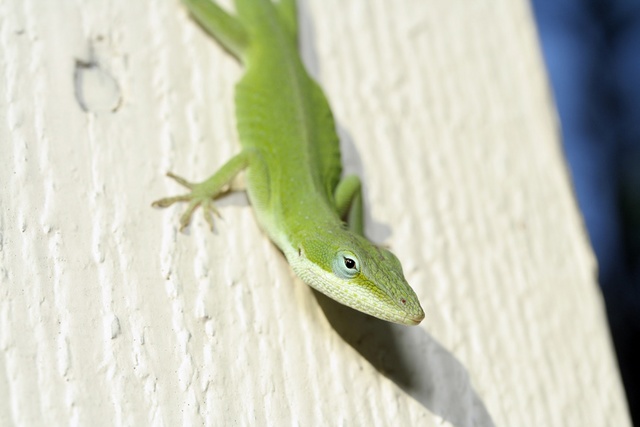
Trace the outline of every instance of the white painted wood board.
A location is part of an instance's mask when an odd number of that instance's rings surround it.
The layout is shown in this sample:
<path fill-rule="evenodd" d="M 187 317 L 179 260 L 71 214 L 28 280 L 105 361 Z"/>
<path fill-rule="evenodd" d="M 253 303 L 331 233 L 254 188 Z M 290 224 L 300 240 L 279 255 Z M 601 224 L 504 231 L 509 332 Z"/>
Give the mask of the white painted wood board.
<path fill-rule="evenodd" d="M 181 191 L 163 175 L 168 169 L 194 180 L 204 179 L 238 150 L 232 104 L 233 86 L 242 69 L 191 21 L 178 1 L 152 0 L 6 0 L 0 1 L 0 328 L 0 426 L 74 425 L 355 426 L 630 426 L 595 276 L 596 267 L 576 205 L 558 139 L 558 129 L 530 12 L 526 1 L 366 0 L 305 0 L 301 6 L 302 48 L 306 62 L 327 92 L 341 131 L 346 171 L 359 173 L 364 180 L 369 237 L 392 248 L 426 309 L 426 320 L 414 329 L 379 322 L 319 298 L 292 274 L 283 257 L 259 230 L 245 196 L 237 194 L 219 203 L 224 218 L 211 234 L 199 213 L 186 235 L 176 232 L 181 206 L 162 211 L 149 208 L 152 200 Z"/>

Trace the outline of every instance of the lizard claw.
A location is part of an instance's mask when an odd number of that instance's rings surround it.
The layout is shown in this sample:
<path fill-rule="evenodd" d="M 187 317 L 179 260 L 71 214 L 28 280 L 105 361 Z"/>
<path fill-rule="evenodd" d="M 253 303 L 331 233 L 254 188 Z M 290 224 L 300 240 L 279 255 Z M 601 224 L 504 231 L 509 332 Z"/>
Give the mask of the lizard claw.
<path fill-rule="evenodd" d="M 222 220 L 222 216 L 219 211 L 216 207 L 214 202 L 210 199 L 206 199 L 208 200 L 203 201 L 202 206 L 204 213 L 205 220 L 210 227 L 211 231 L 214 232 L 214 225 L 213 216 L 216 216 Z"/>
<path fill-rule="evenodd" d="M 197 184 L 192 183 L 179 176 L 174 174 L 171 172 L 167 172 L 166 176 L 170 177 L 171 178 L 183 186 L 187 188 L 192 190 Z"/>

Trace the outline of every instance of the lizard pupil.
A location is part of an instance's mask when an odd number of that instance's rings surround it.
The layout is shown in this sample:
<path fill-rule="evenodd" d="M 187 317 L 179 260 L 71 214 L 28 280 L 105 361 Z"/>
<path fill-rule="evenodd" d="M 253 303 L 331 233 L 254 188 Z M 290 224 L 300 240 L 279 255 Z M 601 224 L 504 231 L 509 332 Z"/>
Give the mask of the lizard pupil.
<path fill-rule="evenodd" d="M 354 269 L 356 264 L 354 260 L 350 258 L 346 258 L 345 256 L 344 261 L 344 263 L 347 268 L 350 269 Z"/>

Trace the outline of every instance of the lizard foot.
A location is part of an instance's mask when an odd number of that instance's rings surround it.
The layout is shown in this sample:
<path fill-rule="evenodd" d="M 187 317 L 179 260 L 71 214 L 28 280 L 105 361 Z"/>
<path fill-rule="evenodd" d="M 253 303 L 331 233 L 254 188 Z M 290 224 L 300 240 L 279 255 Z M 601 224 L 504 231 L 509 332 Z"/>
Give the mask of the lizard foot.
<path fill-rule="evenodd" d="M 177 202 L 188 202 L 187 208 L 180 219 L 180 232 L 189 225 L 193 213 L 198 207 L 202 207 L 205 219 L 213 232 L 214 226 L 213 216 L 222 217 L 212 201 L 222 193 L 218 192 L 212 194 L 210 185 L 206 185 L 207 181 L 200 183 L 192 183 L 168 171 L 167 176 L 173 179 L 177 182 L 191 191 L 190 193 L 177 196 L 164 198 L 154 201 L 151 206 L 155 207 L 166 208 Z"/>

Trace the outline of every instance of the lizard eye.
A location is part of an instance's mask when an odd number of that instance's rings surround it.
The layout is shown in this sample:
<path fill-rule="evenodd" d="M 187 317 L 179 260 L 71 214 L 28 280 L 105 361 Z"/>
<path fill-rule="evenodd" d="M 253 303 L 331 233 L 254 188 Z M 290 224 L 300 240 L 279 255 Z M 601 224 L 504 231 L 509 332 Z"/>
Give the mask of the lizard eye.
<path fill-rule="evenodd" d="M 344 264 L 346 268 L 351 269 L 355 269 L 356 263 L 353 259 L 346 257 L 344 257 Z"/>
<path fill-rule="evenodd" d="M 360 266 L 358 258 L 352 252 L 348 251 L 339 251 L 336 256 L 332 264 L 334 274 L 344 279 L 349 279 L 355 277 L 360 271 Z"/>

